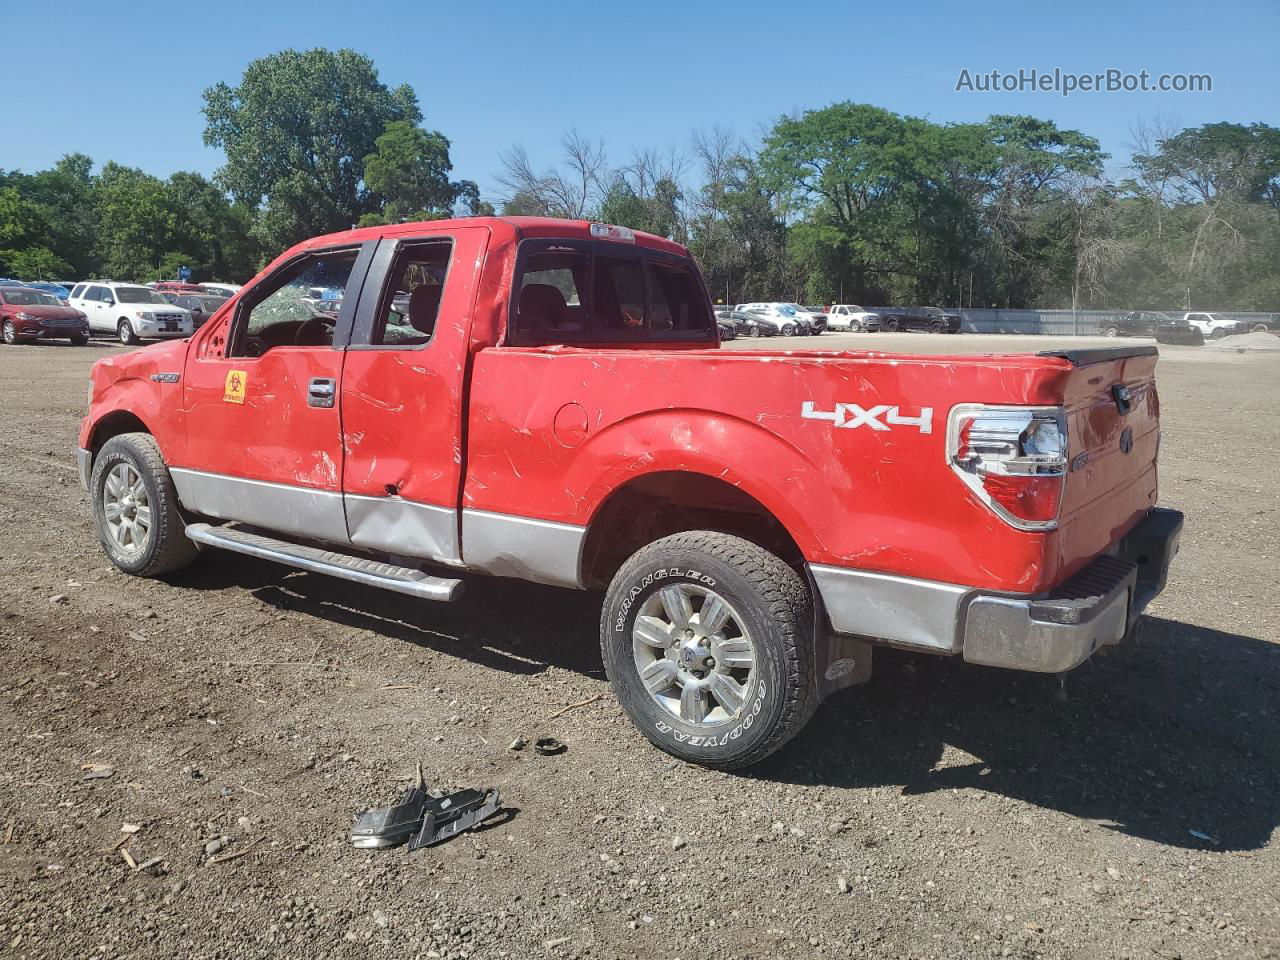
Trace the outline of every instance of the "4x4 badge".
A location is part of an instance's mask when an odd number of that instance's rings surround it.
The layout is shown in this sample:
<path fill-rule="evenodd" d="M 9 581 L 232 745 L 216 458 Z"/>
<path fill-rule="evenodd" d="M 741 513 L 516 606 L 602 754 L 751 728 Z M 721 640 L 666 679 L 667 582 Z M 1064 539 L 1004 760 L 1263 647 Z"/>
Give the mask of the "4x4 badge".
<path fill-rule="evenodd" d="M 816 410 L 813 401 L 803 401 L 801 415 L 805 419 L 830 420 L 835 428 L 852 429 L 865 425 L 875 431 L 888 431 L 894 426 L 916 426 L 922 434 L 931 434 L 933 408 L 922 407 L 918 416 L 903 415 L 898 405 L 879 404 L 865 408 L 858 403 L 836 403 L 832 412 Z"/>

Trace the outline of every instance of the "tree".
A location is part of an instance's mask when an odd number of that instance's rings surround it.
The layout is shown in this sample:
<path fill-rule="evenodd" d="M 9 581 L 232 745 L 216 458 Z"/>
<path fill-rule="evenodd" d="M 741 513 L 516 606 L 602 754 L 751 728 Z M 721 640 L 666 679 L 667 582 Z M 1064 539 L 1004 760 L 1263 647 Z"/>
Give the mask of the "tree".
<path fill-rule="evenodd" d="M 553 168 L 537 174 L 523 146 L 514 146 L 500 157 L 504 170 L 494 178 L 511 191 L 504 207 L 504 213 L 515 215 L 513 209 L 519 209 L 521 214 L 578 219 L 583 219 L 598 208 L 609 187 L 608 163 L 603 143 L 591 143 L 572 129 L 562 140 L 565 170 Z"/>
<path fill-rule="evenodd" d="M 227 162 L 217 173 L 218 182 L 230 191 L 236 201 L 251 207 L 266 206 L 255 232 L 273 250 L 316 234 L 348 228 L 365 213 L 377 212 L 379 204 L 364 181 L 364 159 L 376 151 L 378 139 L 393 122 L 418 123 L 422 118 L 415 93 L 407 84 L 391 90 L 379 80 L 372 60 L 353 51 L 316 49 L 307 51 L 287 50 L 250 62 L 237 86 L 220 83 L 204 91 L 205 144 L 224 148 Z"/>
<path fill-rule="evenodd" d="M 380 215 L 386 223 L 451 216 L 460 203 L 471 216 L 483 211 L 476 184 L 470 181 L 450 181 L 449 174 L 452 169 L 449 140 L 439 132 L 425 130 L 406 121 L 396 121 L 389 124 L 376 141 L 376 150 L 364 159 L 364 182 L 381 207 Z"/>

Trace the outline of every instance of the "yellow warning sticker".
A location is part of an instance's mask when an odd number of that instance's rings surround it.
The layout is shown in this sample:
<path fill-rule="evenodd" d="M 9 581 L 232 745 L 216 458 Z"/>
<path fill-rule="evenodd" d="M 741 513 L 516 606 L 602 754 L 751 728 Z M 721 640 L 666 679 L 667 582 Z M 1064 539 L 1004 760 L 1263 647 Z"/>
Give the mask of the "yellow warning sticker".
<path fill-rule="evenodd" d="M 230 370 L 226 377 L 224 391 L 224 402 L 240 404 L 244 405 L 247 385 L 247 372 L 240 370 Z"/>

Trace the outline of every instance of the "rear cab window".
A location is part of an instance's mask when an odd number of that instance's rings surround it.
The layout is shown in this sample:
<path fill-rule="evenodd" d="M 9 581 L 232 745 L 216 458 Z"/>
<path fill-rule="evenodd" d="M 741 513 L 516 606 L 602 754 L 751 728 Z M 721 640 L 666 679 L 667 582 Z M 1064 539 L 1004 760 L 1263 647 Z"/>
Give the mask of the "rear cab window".
<path fill-rule="evenodd" d="M 690 260 L 667 252 L 609 242 L 530 238 L 520 243 L 513 286 L 508 342 L 515 345 L 571 344 L 645 342 L 714 342 L 717 336 L 715 320 L 704 288 Z"/>

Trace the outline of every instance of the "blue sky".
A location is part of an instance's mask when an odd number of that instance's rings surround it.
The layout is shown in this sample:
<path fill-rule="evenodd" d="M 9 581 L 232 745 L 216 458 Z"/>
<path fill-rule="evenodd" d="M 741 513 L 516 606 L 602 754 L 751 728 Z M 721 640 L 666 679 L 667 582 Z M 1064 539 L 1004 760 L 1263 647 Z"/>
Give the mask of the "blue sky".
<path fill-rule="evenodd" d="M 941 122 L 978 120 L 992 113 L 1031 113 L 1098 136 L 1117 169 L 1128 156 L 1133 122 L 1163 116 L 1186 126 L 1219 120 L 1278 124 L 1280 5 L 1275 1 L 1122 3 L 860 3 L 810 0 L 712 2 L 655 0 L 433 2 L 222 2 L 31 3 L 12 0 L 3 14 L 6 74 L 0 168 L 36 170 L 73 150 L 139 167 L 163 177 L 180 168 L 213 173 L 222 155 L 202 144 L 201 90 L 218 81 L 236 82 L 248 61 L 283 48 L 350 47 L 372 57 L 384 82 L 415 87 L 428 125 L 452 139 L 455 176 L 477 180 L 485 197 L 501 196 L 493 180 L 501 150 L 521 142 L 540 165 L 556 159 L 561 133 L 570 127 L 606 142 L 611 160 L 622 163 L 636 147 L 684 147 L 692 130 L 719 124 L 752 139 L 779 115 L 849 98 Z M 1054 68 L 1080 73 L 1106 70 L 1212 74 L 1212 93 L 973 93 L 954 90 L 959 73 Z"/>

